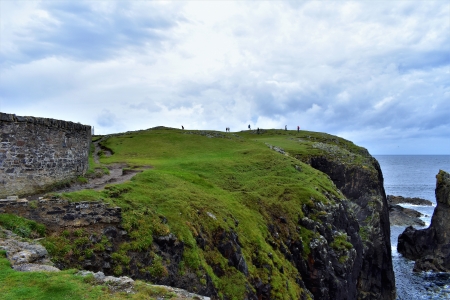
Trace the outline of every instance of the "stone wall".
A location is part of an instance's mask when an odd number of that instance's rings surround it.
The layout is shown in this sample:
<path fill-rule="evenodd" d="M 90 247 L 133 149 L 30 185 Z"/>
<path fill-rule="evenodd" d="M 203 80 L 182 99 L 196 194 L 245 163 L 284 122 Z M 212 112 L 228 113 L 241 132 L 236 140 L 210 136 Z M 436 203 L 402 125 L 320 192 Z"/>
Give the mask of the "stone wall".
<path fill-rule="evenodd" d="M 53 184 L 82 175 L 87 171 L 89 150 L 91 139 L 91 127 L 77 123 L 45 118 L 23 117 L 12 114 L 0 113 L 0 133 L 1 137 L 0 152 L 0 198 L 9 195 L 26 195 L 44 191 Z"/>
<path fill-rule="evenodd" d="M 16 196 L 10 196 L 6 199 L 0 199 L 0 213 L 11 213 L 29 219 L 36 221 L 45 225 L 52 231 L 59 231 L 67 228 L 90 227 L 90 231 L 95 231 L 111 225 L 119 225 L 122 219 L 120 207 L 110 207 L 107 203 L 99 202 L 68 202 L 67 200 L 55 199 L 45 199 L 30 201 L 24 199 L 20 199 Z"/>

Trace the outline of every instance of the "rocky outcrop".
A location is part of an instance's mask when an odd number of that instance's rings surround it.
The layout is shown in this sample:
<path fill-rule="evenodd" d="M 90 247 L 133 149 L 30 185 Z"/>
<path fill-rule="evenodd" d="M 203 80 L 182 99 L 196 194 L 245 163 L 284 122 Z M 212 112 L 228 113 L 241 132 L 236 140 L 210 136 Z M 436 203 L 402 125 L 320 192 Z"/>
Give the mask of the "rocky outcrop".
<path fill-rule="evenodd" d="M 405 208 L 399 205 L 389 205 L 389 216 L 391 225 L 404 226 L 425 226 L 425 222 L 419 218 L 424 215 L 419 212 L 415 210 L 411 209 Z"/>
<path fill-rule="evenodd" d="M 95 273 L 91 271 L 81 271 L 76 274 L 77 275 L 84 277 L 88 276 L 92 276 L 95 282 L 99 284 L 106 284 L 111 290 L 115 291 L 119 291 L 128 293 L 132 293 L 134 285 L 134 280 L 129 277 L 125 276 L 117 277 L 111 276 L 107 276 L 102 272 L 97 272 Z"/>
<path fill-rule="evenodd" d="M 430 201 L 425 199 L 414 197 L 410 198 L 410 197 L 397 196 L 389 195 L 387 197 L 388 204 L 393 205 L 405 203 L 414 205 L 418 205 L 431 206 L 434 204 Z"/>
<path fill-rule="evenodd" d="M 436 175 L 437 181 L 435 190 L 437 205 L 433 214 L 429 228 L 421 230 L 417 230 L 410 226 L 398 237 L 398 252 L 409 259 L 415 260 L 414 271 L 427 271 L 429 270 L 443 272 L 450 272 L 450 223 L 447 218 L 450 214 L 450 174 L 442 170 Z"/>
<path fill-rule="evenodd" d="M 24 199 L 20 199 L 16 196 L 8 196 L 7 199 L 0 199 L 0 213 L 11 213 L 46 225 L 49 230 L 54 231 L 60 231 L 66 228 L 89 227 L 90 231 L 94 231 L 101 232 L 103 228 L 113 225 L 118 225 L 122 222 L 121 208 L 117 207 L 111 207 L 107 204 L 99 201 L 93 202 L 70 202 L 66 200 L 58 199 L 43 199 L 31 201 Z"/>
<path fill-rule="evenodd" d="M 390 236 L 390 226 L 388 208 L 383 183 L 383 176 L 378 162 L 364 149 L 360 148 L 355 152 L 343 150 L 338 146 L 324 143 L 316 143 L 315 148 L 323 150 L 324 155 L 308 156 L 296 155 L 298 159 L 308 163 L 313 167 L 327 174 L 344 195 L 353 203 L 352 210 L 358 220 L 360 231 L 364 246 L 362 261 L 362 266 L 357 275 L 357 299 L 395 299 L 396 295 L 395 288 L 395 280 L 392 262 Z M 359 159 L 361 163 L 353 163 Z"/>
<path fill-rule="evenodd" d="M 8 230 L 0 228 L 0 234 L 5 237 L 0 239 L 0 249 L 5 250 L 7 259 L 10 261 L 12 268 L 18 271 L 24 271 L 28 272 L 37 271 L 45 271 L 54 272 L 60 270 L 52 265 L 54 264 L 50 260 L 47 250 L 41 244 L 24 241 L 20 237 Z"/>

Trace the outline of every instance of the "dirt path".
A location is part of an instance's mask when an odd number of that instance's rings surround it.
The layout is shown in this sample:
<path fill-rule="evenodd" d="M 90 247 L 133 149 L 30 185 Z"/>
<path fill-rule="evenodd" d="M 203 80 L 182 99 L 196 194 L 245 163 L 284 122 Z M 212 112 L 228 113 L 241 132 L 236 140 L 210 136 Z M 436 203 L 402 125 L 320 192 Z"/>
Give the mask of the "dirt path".
<path fill-rule="evenodd" d="M 102 165 L 109 169 L 109 174 L 105 174 L 100 177 L 88 178 L 88 183 L 81 183 L 75 182 L 66 187 L 51 191 L 51 192 L 56 193 L 60 193 L 77 191 L 85 189 L 102 190 L 107 184 L 116 183 L 114 184 L 122 183 L 128 181 L 135 175 L 141 172 L 145 169 L 148 169 L 152 167 L 146 166 L 143 167 L 138 170 L 134 170 L 126 169 L 128 165 L 124 163 L 116 163 L 118 164 Z M 112 154 L 109 150 L 100 148 L 100 142 L 110 137 L 106 136 L 94 142 L 95 150 L 93 155 L 95 163 L 101 166 L 98 153 L 102 150 L 105 156 L 111 156 Z M 31 200 L 36 199 L 44 194 L 38 194 L 27 197 L 27 199 Z"/>
<path fill-rule="evenodd" d="M 99 154 L 102 150 L 104 154 L 104 155 L 108 157 L 112 155 L 112 154 L 109 150 L 105 149 L 103 149 L 100 147 L 100 143 L 110 137 L 111 136 L 107 135 L 98 140 L 94 142 L 93 143 L 95 147 L 94 154 L 93 153 L 94 158 L 94 162 L 97 164 L 100 164 L 99 157 L 98 152 Z"/>
<path fill-rule="evenodd" d="M 102 190 L 107 184 L 116 183 L 122 183 L 129 180 L 136 174 L 143 171 L 139 170 L 126 170 L 125 172 L 122 170 L 128 166 L 125 164 L 114 164 L 110 165 L 105 166 L 109 169 L 109 173 L 107 176 L 106 174 L 99 178 L 92 178 L 88 179 L 88 183 L 83 184 L 79 183 L 75 183 L 68 187 L 61 189 L 53 191 L 58 193 L 65 192 L 71 192 L 86 189 Z"/>

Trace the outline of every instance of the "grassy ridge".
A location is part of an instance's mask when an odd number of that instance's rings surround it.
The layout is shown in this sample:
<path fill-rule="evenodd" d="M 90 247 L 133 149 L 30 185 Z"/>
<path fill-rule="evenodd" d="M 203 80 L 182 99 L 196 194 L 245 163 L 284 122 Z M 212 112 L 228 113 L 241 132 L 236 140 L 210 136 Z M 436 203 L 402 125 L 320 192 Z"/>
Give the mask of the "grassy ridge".
<path fill-rule="evenodd" d="M 271 297 L 275 299 L 297 299 L 305 292 L 295 282 L 300 276 L 296 268 L 272 245 L 277 243 L 269 233 L 268 224 L 278 224 L 282 230 L 279 235 L 303 241 L 305 257 L 309 251 L 309 240 L 318 234 L 297 226 L 297 220 L 303 216 L 302 206 L 312 206 L 316 202 L 331 204 L 329 194 L 339 198 L 343 197 L 326 175 L 297 160 L 296 155 L 325 155 L 330 151 L 340 151 L 342 158 L 354 162 L 364 150 L 347 141 L 322 133 L 272 130 L 259 135 L 249 131 L 237 134 L 213 132 L 158 129 L 116 135 L 102 142 L 102 146 L 112 150 L 114 155 L 100 158 L 101 164 L 126 163 L 132 168 L 148 167 L 127 183 L 109 186 L 100 192 L 88 190 L 61 195 L 66 199 L 81 201 L 101 199 L 123 208 L 123 225 L 133 239 L 130 244 L 124 244 L 115 255 L 115 274 L 119 275 L 130 267 L 127 255 L 130 250 L 137 251 L 151 248 L 154 236 L 163 236 L 171 232 L 185 244 L 184 256 L 180 266 L 180 274 L 186 271 L 195 272 L 200 279 L 205 274 L 209 275 L 220 292 L 218 296 L 225 296 L 231 299 L 244 299 L 246 286 L 251 286 L 248 280 L 259 280 L 272 286 Z M 228 262 L 212 244 L 217 238 L 215 233 L 224 232 L 237 232 L 242 248 L 242 252 L 248 266 L 249 276 L 245 276 L 234 267 L 229 266 Z M 157 276 L 167 276 L 164 259 L 159 258 L 157 265 L 142 271 Z M 201 233 L 209 242 L 203 250 L 197 245 L 196 238 Z M 265 143 L 284 148 L 289 154 L 283 155 L 270 149 Z M 55 237 L 46 239 L 47 246 L 56 245 L 60 240 Z M 215 274 L 212 266 L 219 266 L 224 274 Z M 349 247 L 343 242 L 335 241 L 334 247 Z M 58 253 L 57 259 L 63 259 L 67 253 Z"/>

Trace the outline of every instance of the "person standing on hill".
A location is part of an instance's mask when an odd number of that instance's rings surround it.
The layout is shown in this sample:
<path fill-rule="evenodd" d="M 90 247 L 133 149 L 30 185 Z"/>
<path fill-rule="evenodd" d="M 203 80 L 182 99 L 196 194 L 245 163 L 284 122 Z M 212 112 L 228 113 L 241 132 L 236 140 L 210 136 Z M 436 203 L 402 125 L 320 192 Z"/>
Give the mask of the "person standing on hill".
<path fill-rule="evenodd" d="M 251 129 L 251 127 L 249 123 L 248 128 L 250 131 Z"/>
<path fill-rule="evenodd" d="M 184 126 L 182 124 L 182 130 L 184 130 Z"/>
<path fill-rule="evenodd" d="M 285 125 L 285 131 L 287 131 L 287 125 Z"/>
<path fill-rule="evenodd" d="M 300 126 L 297 126 L 297 130 L 299 133 L 300 127 Z"/>

